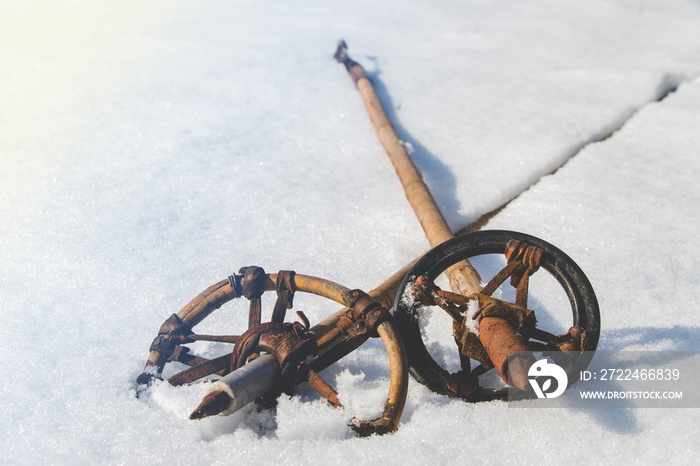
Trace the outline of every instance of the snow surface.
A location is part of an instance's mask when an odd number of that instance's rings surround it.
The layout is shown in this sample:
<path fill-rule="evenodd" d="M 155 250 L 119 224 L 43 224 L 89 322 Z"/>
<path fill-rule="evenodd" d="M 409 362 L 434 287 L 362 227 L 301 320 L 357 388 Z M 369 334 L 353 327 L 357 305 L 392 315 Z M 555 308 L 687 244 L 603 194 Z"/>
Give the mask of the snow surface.
<path fill-rule="evenodd" d="M 0 3 L 0 288 L 5 376 L 0 383 L 0 462 L 7 464 L 168 463 L 181 464 L 424 463 L 583 463 L 622 462 L 690 464 L 700 451 L 697 409 L 580 410 L 511 409 L 504 403 L 469 404 L 441 397 L 413 381 L 398 433 L 358 440 L 345 425 L 352 415 L 376 415 L 386 396 L 388 368 L 382 345 L 372 341 L 323 373 L 353 412 L 335 410 L 309 389 L 281 400 L 276 412 L 246 411 L 193 423 L 186 418 L 207 390 L 203 385 L 174 388 L 161 383 L 139 400 L 133 394 L 149 345 L 162 321 L 209 285 L 250 264 L 270 270 L 291 269 L 369 291 L 429 247 L 370 124 L 360 98 L 343 68 L 331 59 L 338 38 L 347 39 L 350 55 L 367 67 L 401 137 L 415 149 L 413 156 L 455 231 L 518 196 L 485 226 L 527 232 L 557 245 L 579 263 L 595 287 L 602 313 L 601 349 L 700 350 L 696 299 L 699 294 L 697 241 L 700 164 L 700 2 L 694 0 L 492 1 L 247 1 L 28 0 Z M 240 303 L 202 323 L 202 331 L 245 326 L 245 311 Z M 335 304 L 301 296 L 294 302 L 314 323 L 338 308 Z"/>

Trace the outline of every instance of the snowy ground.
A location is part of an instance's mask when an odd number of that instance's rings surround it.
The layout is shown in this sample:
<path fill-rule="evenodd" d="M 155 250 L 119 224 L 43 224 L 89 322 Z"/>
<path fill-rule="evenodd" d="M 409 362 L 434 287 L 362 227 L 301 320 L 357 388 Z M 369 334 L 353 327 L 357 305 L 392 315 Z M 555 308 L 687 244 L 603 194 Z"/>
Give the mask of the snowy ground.
<path fill-rule="evenodd" d="M 558 245 L 579 263 L 596 289 L 602 312 L 601 348 L 611 350 L 700 350 L 696 298 L 699 294 L 697 241 L 700 164 L 700 4 L 697 0 L 495 1 L 404 2 L 244 1 L 35 0 L 0 3 L 0 284 L 5 376 L 0 384 L 0 463 L 303 463 L 307 461 L 385 463 L 577 463 L 624 462 L 689 464 L 700 452 L 696 409 L 583 410 L 510 408 L 504 403 L 471 404 L 439 397 L 414 381 L 397 434 L 357 440 L 345 426 L 352 413 L 334 410 L 310 390 L 280 401 L 276 413 L 247 411 L 194 423 L 187 418 L 206 388 L 155 386 L 147 396 L 135 399 L 134 384 L 160 323 L 209 285 L 250 264 L 270 270 L 291 269 L 369 291 L 429 248 L 345 69 L 331 59 L 338 38 L 347 39 L 352 57 L 366 65 L 401 137 L 415 148 L 414 157 L 455 231 L 516 197 L 484 227 L 524 231 Z M 386 394 L 387 363 L 381 346 L 372 342 L 324 373 L 356 413 L 367 416 L 380 409 Z M 307 297 L 294 303 L 315 322 L 338 308 L 334 304 Z M 243 308 L 212 318 L 212 325 L 246 325 Z"/>

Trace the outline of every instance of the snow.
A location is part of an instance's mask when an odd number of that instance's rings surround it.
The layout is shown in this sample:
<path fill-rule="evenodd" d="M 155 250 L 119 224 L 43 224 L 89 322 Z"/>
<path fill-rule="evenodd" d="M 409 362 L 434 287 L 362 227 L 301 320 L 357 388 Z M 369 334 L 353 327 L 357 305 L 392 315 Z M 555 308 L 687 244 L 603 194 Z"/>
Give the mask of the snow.
<path fill-rule="evenodd" d="M 442 397 L 413 381 L 399 430 L 395 435 L 358 440 L 345 425 L 351 417 L 378 414 L 386 397 L 388 370 L 383 347 L 374 340 L 322 373 L 353 411 L 336 411 L 309 389 L 281 399 L 276 412 L 245 411 L 197 422 L 186 419 L 207 390 L 205 385 L 175 388 L 161 383 L 137 400 L 134 385 L 160 323 L 208 286 L 247 265 L 260 265 L 270 272 L 287 268 L 369 291 L 429 248 L 349 77 L 331 57 L 338 39 L 346 39 L 351 56 L 367 68 L 402 140 L 411 145 L 414 159 L 455 231 L 514 198 L 485 228 L 525 231 L 560 247 L 584 269 L 596 291 L 602 311 L 601 349 L 700 351 L 696 298 L 700 290 L 697 272 L 700 122 L 700 2 L 691 0 L 499 1 L 398 2 L 238 1 L 35 0 L 0 3 L 0 287 L 5 376 L 0 383 L 0 459 L 6 464 L 167 463 L 301 464 L 312 461 L 350 463 L 453 463 L 463 458 L 476 463 L 636 462 L 689 464 L 700 451 L 696 409 L 636 410 L 510 409 L 503 403 L 470 404 Z M 201 332 L 244 328 L 247 319 L 242 302 L 202 323 Z M 338 308 L 334 303 L 300 295 L 294 302 L 315 323 Z"/>

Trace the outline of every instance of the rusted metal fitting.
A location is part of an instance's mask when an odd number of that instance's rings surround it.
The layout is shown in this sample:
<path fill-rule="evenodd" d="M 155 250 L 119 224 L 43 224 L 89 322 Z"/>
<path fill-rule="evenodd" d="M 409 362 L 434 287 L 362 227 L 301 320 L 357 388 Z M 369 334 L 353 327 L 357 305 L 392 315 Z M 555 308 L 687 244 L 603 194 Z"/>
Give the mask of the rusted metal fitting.
<path fill-rule="evenodd" d="M 365 326 L 373 337 L 377 337 L 377 327 L 382 323 L 390 319 L 391 317 L 388 311 L 384 307 L 380 306 L 375 308 L 366 314 L 364 321 Z"/>
<path fill-rule="evenodd" d="M 232 353 L 229 372 L 241 368 L 247 361 L 249 357 L 256 355 L 262 351 L 272 354 L 278 361 L 281 371 L 270 390 L 257 400 L 258 404 L 264 407 L 272 407 L 276 402 L 276 398 L 284 392 L 292 395 L 295 380 L 300 367 L 305 358 L 315 353 L 317 346 L 315 339 L 308 333 L 308 329 L 298 322 L 290 323 L 269 322 L 250 329 L 244 333 Z"/>
<path fill-rule="evenodd" d="M 232 354 L 231 368 L 234 370 L 243 366 L 250 355 L 264 350 L 274 355 L 282 368 L 289 363 L 295 364 L 301 361 L 307 356 L 313 354 L 316 348 L 316 342 L 307 331 L 301 323 L 274 323 L 262 324 L 245 332 L 241 337 Z"/>
<path fill-rule="evenodd" d="M 274 322 L 283 322 L 287 310 L 293 308 L 293 300 L 296 290 L 294 281 L 295 271 L 280 271 L 277 275 L 276 287 L 277 297 L 273 310 L 271 321 Z"/>
<path fill-rule="evenodd" d="M 349 426 L 361 437 L 368 437 L 375 434 L 380 435 L 395 432 L 397 429 L 397 425 L 390 419 L 383 417 L 382 417 L 368 421 L 354 420 Z"/>
<path fill-rule="evenodd" d="M 497 317 L 506 320 L 515 330 L 519 331 L 534 328 L 536 324 L 536 319 L 534 311 L 523 308 L 514 304 L 481 294 L 476 294 L 479 306 L 479 310 L 475 316 L 476 319 L 482 319 L 485 317 Z"/>
<path fill-rule="evenodd" d="M 559 337 L 562 341 L 556 345 L 562 352 L 579 352 L 584 350 L 585 346 L 586 334 L 585 330 L 580 327 L 571 327 L 565 335 L 560 335 Z"/>
<path fill-rule="evenodd" d="M 417 277 L 411 290 L 412 295 L 416 301 L 425 306 L 437 305 L 447 312 L 455 321 L 460 324 L 464 322 L 464 316 L 461 314 L 466 311 L 466 307 L 470 299 L 475 299 L 473 294 L 467 297 L 460 294 L 450 292 L 442 290 L 436 285 L 426 275 Z"/>
<path fill-rule="evenodd" d="M 244 267 L 239 270 L 239 274 L 241 274 L 240 283 L 243 295 L 249 300 L 260 297 L 264 291 L 264 280 L 266 276 L 264 269 L 257 266 L 251 266 L 247 267 Z"/>
<path fill-rule="evenodd" d="M 282 368 L 289 363 L 297 363 L 302 361 L 305 357 L 314 353 L 316 346 L 315 340 L 311 338 L 301 324 L 296 323 L 288 323 L 273 327 L 261 335 L 258 347 L 259 350 L 271 352 L 278 360 Z"/>
<path fill-rule="evenodd" d="M 205 395 L 205 396 L 200 404 L 191 414 L 189 418 L 192 420 L 198 420 L 207 417 L 219 414 L 227 410 L 232 401 L 232 397 L 224 390 L 216 390 Z"/>
<path fill-rule="evenodd" d="M 456 343 L 457 342 L 460 354 L 481 363 L 486 369 L 490 369 L 494 367 L 493 363 L 490 358 L 478 336 L 472 332 L 464 325 L 453 320 L 453 332 Z"/>
<path fill-rule="evenodd" d="M 411 290 L 411 293 L 414 299 L 426 306 L 436 305 L 436 296 L 439 289 L 425 274 L 421 276 L 417 277 Z"/>
<path fill-rule="evenodd" d="M 534 361 L 516 359 L 509 362 L 509 351 L 525 352 L 530 350 L 526 341 L 519 333 L 535 327 L 536 321 L 534 312 L 516 305 L 485 295 L 477 294 L 479 310 L 476 316 L 479 322 L 479 338 L 491 362 L 505 382 L 515 386 L 522 390 L 527 391 L 531 389 L 527 374 L 529 368 Z"/>
<path fill-rule="evenodd" d="M 334 57 L 338 62 L 344 64 L 348 72 L 351 76 L 355 85 L 360 79 L 364 78 L 369 79 L 362 66 L 350 58 L 347 54 L 347 44 L 342 39 L 338 44 Z"/>
<path fill-rule="evenodd" d="M 192 334 L 192 329 L 188 326 L 184 324 L 177 314 L 172 314 L 161 326 L 158 332 L 158 337 L 166 337 L 180 344 L 189 343 L 193 341 L 185 336 Z M 153 346 L 150 350 L 154 350 Z"/>
<path fill-rule="evenodd" d="M 388 311 L 369 295 L 363 291 L 358 289 L 354 289 L 343 294 L 343 299 L 346 305 L 349 309 L 339 320 L 336 327 L 342 332 L 351 336 L 357 336 L 369 332 L 372 337 L 378 336 L 376 330 L 379 325 L 390 318 Z"/>
<path fill-rule="evenodd" d="M 506 245 L 505 256 L 509 262 L 519 261 L 528 268 L 530 275 L 539 269 L 543 251 L 542 249 L 528 244 L 512 238 Z"/>
<path fill-rule="evenodd" d="M 390 401 L 386 402 L 383 413 L 379 418 L 368 421 L 363 421 L 353 417 L 350 427 L 360 436 L 365 437 L 376 434 L 381 435 L 395 432 L 398 428 L 398 424 L 403 408 L 403 401 L 400 402 L 401 407 Z"/>
<path fill-rule="evenodd" d="M 346 305 L 352 312 L 354 320 L 358 321 L 364 318 L 365 315 L 376 307 L 381 307 L 379 303 L 366 293 L 363 290 L 355 289 L 343 294 L 343 299 Z"/>
<path fill-rule="evenodd" d="M 181 319 L 176 314 L 172 314 L 161 326 L 157 335 L 150 345 L 149 351 L 155 358 L 150 358 L 144 371 L 137 379 L 137 383 L 144 385 L 148 385 L 155 379 L 159 379 L 162 368 L 165 364 L 172 356 L 174 352 L 179 345 L 194 342 L 186 336 L 192 334 L 191 328 L 183 323 Z"/>
<path fill-rule="evenodd" d="M 482 317 L 479 326 L 479 338 L 496 369 L 504 381 L 525 391 L 531 390 L 527 375 L 527 369 L 535 362 L 533 357 L 531 362 L 521 361 L 511 362 L 509 378 L 509 352 L 525 352 L 530 351 L 525 341 L 505 319 L 497 317 Z"/>
<path fill-rule="evenodd" d="M 504 381 L 526 391 L 531 388 L 526 374 L 529 367 L 518 361 L 511 364 L 509 377 L 508 353 L 512 351 L 530 351 L 526 341 L 518 332 L 522 329 L 534 328 L 535 322 L 534 312 L 495 298 L 480 294 L 474 294 L 469 297 L 478 301 L 479 310 L 474 317 L 479 324 L 478 338 L 463 325 L 455 321 L 454 332 L 461 354 L 478 361 L 487 369 L 495 367 Z M 462 387 L 455 381 L 450 381 L 449 389 L 456 394 L 468 398 L 467 386 Z"/>

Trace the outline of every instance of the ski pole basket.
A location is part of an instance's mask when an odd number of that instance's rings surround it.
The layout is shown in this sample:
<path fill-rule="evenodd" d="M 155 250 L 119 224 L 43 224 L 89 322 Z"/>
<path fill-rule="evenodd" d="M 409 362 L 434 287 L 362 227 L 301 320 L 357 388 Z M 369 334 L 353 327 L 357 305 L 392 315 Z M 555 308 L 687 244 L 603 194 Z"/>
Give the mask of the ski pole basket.
<path fill-rule="evenodd" d="M 289 271 L 267 275 L 261 267 L 248 267 L 206 289 L 179 312 L 170 316 L 161 327 L 150 348 L 150 353 L 143 372 L 136 381 L 143 387 L 161 378 L 166 363 L 178 362 L 191 366 L 168 378 L 170 384 L 176 386 L 190 383 L 212 375 L 222 376 L 189 418 L 199 419 L 216 414 L 230 414 L 254 399 L 263 406 L 270 406 L 281 392 L 291 393 L 296 385 L 306 382 L 336 407 L 342 407 L 336 391 L 317 374 L 351 352 L 371 337 L 381 338 L 387 350 L 391 370 L 388 395 L 382 415 L 370 421 L 352 420 L 351 426 L 360 435 L 382 434 L 395 431 L 402 413 L 407 393 L 408 369 L 404 348 L 389 312 L 362 290 L 352 290 L 330 281 Z M 249 329 L 241 335 L 199 335 L 192 329 L 213 312 L 228 302 L 242 296 L 249 300 Z M 295 292 L 304 292 L 324 297 L 346 307 L 312 328 L 302 312 L 297 313 L 302 322 L 284 322 L 286 311 L 292 307 Z M 202 340 L 233 344 L 233 351 L 218 358 L 206 359 L 190 354 L 187 344 Z M 277 295 L 270 322 L 261 323 L 262 294 L 274 290 Z"/>
<path fill-rule="evenodd" d="M 406 347 L 411 373 L 415 379 L 441 394 L 465 398 L 470 401 L 481 401 L 507 398 L 508 390 L 504 388 L 487 388 L 479 385 L 479 378 L 494 366 L 505 382 L 525 391 L 530 390 L 526 371 L 535 361 L 520 361 L 522 367 L 516 367 L 519 361 L 507 360 L 510 351 L 545 351 L 555 354 L 559 352 L 574 358 L 574 364 L 569 364 L 569 385 L 578 380 L 578 370 L 586 369 L 597 346 L 600 332 L 600 318 L 598 305 L 593 289 L 584 273 L 572 259 L 551 244 L 532 236 L 516 232 L 495 230 L 471 233 L 456 237 L 434 248 L 419 260 L 406 276 L 397 294 L 393 314 Z M 530 277 L 541 268 L 549 273 L 565 291 L 571 314 L 571 327 L 567 333 L 559 336 L 537 328 L 535 312 L 528 307 Z M 485 255 L 505 255 L 506 265 L 483 288 L 480 292 L 465 296 L 441 290 L 434 282 L 437 277 L 458 262 Z M 452 321 L 454 339 L 459 350 L 461 370 L 451 374 L 435 360 L 426 347 L 422 332 L 430 307 L 438 307 L 446 311 Z M 515 302 L 507 302 L 492 297 L 508 278 L 515 289 Z M 476 361 L 476 366 L 471 368 L 471 360 Z"/>

